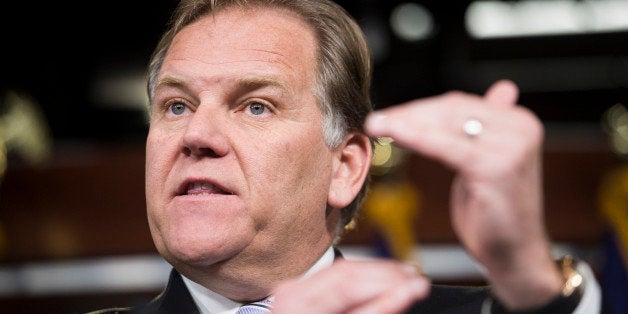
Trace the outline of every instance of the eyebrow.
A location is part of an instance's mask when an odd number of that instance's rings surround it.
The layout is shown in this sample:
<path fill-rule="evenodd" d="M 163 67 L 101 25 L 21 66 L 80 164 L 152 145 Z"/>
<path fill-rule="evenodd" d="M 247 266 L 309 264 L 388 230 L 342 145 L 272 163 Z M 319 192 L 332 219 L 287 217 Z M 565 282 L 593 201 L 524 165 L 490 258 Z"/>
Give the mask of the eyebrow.
<path fill-rule="evenodd" d="M 235 85 L 240 89 L 248 91 L 254 90 L 265 87 L 271 87 L 279 89 L 282 93 L 289 92 L 285 85 L 281 83 L 277 80 L 272 78 L 266 77 L 251 77 L 249 78 L 241 78 L 237 79 Z M 159 80 L 155 87 L 155 91 L 165 87 L 174 87 L 179 88 L 186 89 L 184 81 L 177 78 L 168 76 L 163 78 Z"/>
<path fill-rule="evenodd" d="M 154 93 L 157 94 L 157 91 L 163 88 L 168 87 L 172 88 L 172 87 L 185 89 L 185 85 L 182 80 L 172 77 L 168 76 L 163 78 L 158 81 L 154 88 Z"/>
<path fill-rule="evenodd" d="M 249 78 L 241 78 L 236 80 L 236 86 L 247 91 L 250 91 L 266 87 L 270 87 L 278 89 L 282 94 L 289 91 L 284 84 L 275 79 L 267 77 L 253 77 Z"/>

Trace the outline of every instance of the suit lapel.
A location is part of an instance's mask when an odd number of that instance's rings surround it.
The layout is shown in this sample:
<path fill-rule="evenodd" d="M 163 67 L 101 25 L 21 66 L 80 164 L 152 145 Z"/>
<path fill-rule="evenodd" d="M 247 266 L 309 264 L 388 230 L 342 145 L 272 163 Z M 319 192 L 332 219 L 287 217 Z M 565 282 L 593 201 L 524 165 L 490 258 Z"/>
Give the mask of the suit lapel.
<path fill-rule="evenodd" d="M 132 311 L 132 313 L 145 314 L 198 314 L 200 313 L 193 300 L 179 273 L 174 269 L 172 269 L 170 275 L 167 286 L 163 292 L 145 306 Z"/>

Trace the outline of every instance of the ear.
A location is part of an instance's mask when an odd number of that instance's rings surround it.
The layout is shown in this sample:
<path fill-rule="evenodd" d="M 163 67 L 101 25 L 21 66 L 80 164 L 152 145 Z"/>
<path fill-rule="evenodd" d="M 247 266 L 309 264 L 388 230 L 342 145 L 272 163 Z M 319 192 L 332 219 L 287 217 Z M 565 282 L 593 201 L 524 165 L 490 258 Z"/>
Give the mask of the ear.
<path fill-rule="evenodd" d="M 366 135 L 358 132 L 352 132 L 346 135 L 341 145 L 334 150 L 334 157 L 333 170 L 330 187 L 328 194 L 328 205 L 334 208 L 343 208 L 349 205 L 355 198 L 359 192 L 367 177 L 372 157 L 372 149 L 370 140 Z"/>

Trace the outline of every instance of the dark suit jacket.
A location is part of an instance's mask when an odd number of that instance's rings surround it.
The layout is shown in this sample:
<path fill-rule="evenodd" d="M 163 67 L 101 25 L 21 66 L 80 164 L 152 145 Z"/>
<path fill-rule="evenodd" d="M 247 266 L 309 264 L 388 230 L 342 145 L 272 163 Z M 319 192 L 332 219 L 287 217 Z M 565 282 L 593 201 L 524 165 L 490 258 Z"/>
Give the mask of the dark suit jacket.
<path fill-rule="evenodd" d="M 488 288 L 484 287 L 459 287 L 451 286 L 433 285 L 430 297 L 425 301 L 416 304 L 406 313 L 426 313 L 459 314 L 480 313 L 483 300 L 487 297 Z M 192 298 L 179 273 L 174 268 L 171 272 L 167 286 L 163 292 L 147 304 L 131 308 L 124 308 L 108 309 L 90 313 L 93 314 L 191 314 L 199 312 Z"/>

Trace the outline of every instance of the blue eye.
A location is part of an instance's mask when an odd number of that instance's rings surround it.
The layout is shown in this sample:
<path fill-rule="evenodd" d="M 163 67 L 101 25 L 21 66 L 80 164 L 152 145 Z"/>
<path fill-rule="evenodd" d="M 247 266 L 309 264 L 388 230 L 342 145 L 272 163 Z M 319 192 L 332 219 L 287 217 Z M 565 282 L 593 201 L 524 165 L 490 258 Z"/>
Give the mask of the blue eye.
<path fill-rule="evenodd" d="M 180 103 L 176 103 L 172 105 L 171 105 L 170 109 L 173 114 L 176 115 L 181 115 L 185 111 L 186 107 L 184 104 Z"/>
<path fill-rule="evenodd" d="M 254 102 L 249 105 L 249 111 L 254 115 L 260 115 L 264 113 L 266 109 L 266 106 L 260 103 Z"/>

